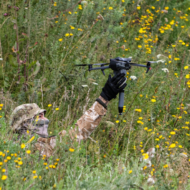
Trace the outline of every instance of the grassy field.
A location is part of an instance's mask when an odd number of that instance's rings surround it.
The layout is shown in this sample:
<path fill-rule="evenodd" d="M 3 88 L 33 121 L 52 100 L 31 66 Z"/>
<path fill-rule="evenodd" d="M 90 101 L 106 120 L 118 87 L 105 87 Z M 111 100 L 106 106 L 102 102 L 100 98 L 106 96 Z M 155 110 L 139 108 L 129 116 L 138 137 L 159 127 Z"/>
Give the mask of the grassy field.
<path fill-rule="evenodd" d="M 189 44 L 190 36 L 190 2 L 186 0 L 133 0 L 98 0 L 94 1 L 88 0 L 59 0 L 55 1 L 45 0 L 0 0 L 0 7 L 0 136 L 0 190 L 9 189 L 89 189 L 145 189 L 163 190 L 178 189 L 190 189 L 189 180 L 190 160 L 189 156 L 190 144 L 189 120 L 190 108 L 190 67 L 189 62 L 190 48 Z M 105 70 L 106 77 L 99 71 L 88 72 L 87 68 L 74 66 L 77 64 L 104 63 L 117 56 L 122 57 L 132 57 L 132 61 L 143 65 L 148 61 L 158 61 L 152 65 L 150 72 L 146 73 L 146 68 L 134 67 L 127 72 L 127 86 L 125 90 L 125 108 L 122 116 L 118 116 L 118 98 L 110 102 L 108 106 L 108 111 L 97 130 L 91 136 L 94 141 L 88 140 L 79 145 L 70 143 L 65 139 L 61 142 L 57 138 L 57 145 L 54 155 L 50 158 L 40 157 L 38 152 L 33 152 L 32 145 L 35 141 L 30 143 L 24 142 L 15 143 L 15 136 L 11 131 L 9 125 L 10 114 L 16 106 L 26 103 L 36 103 L 42 108 L 47 110 L 47 116 L 50 120 L 49 135 L 57 135 L 62 130 L 68 130 L 91 105 L 100 94 L 111 70 Z M 155 152 L 152 158 L 146 152 L 151 148 L 155 148 Z"/>

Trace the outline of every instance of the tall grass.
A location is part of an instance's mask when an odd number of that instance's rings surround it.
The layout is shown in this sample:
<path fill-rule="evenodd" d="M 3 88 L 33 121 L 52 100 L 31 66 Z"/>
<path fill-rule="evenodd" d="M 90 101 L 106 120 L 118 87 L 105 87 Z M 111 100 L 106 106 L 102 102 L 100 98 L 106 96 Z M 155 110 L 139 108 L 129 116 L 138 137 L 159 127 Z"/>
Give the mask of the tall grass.
<path fill-rule="evenodd" d="M 21 1 L 9 1 L 1 0 L 0 5 L 0 103 L 4 105 L 0 108 L 0 163 L 1 167 L 0 176 L 9 176 L 4 180 L 0 180 L 0 188 L 5 189 L 13 188 L 18 189 L 138 189 L 188 189 L 188 182 L 189 164 L 188 160 L 189 142 L 189 89 L 190 85 L 189 78 L 189 19 L 190 5 L 188 0 L 180 1 L 176 0 L 168 1 L 154 1 L 150 0 L 144 1 L 113 0 L 81 1 L 73 0 L 56 2 L 43 0 Z M 105 70 L 106 76 L 102 75 L 101 71 L 86 72 L 88 68 L 74 66 L 77 64 L 104 63 L 117 56 L 124 57 L 132 57 L 134 62 L 143 64 L 148 61 L 158 61 L 157 65 L 153 63 L 150 71 L 147 75 L 144 68 L 133 67 L 127 74 L 128 81 L 125 91 L 125 109 L 122 116 L 118 116 L 118 99 L 111 101 L 108 106 L 108 111 L 97 130 L 91 136 L 96 142 L 88 140 L 79 145 L 70 143 L 68 139 L 63 139 L 62 143 L 57 138 L 57 146 L 53 157 L 47 160 L 40 157 L 38 152 L 32 152 L 32 144 L 22 150 L 19 143 L 14 143 L 15 136 L 10 132 L 8 123 L 12 110 L 17 106 L 24 103 L 36 103 L 41 107 L 47 109 L 47 116 L 50 120 L 49 133 L 57 135 L 60 130 L 68 130 L 83 113 L 84 109 L 88 109 L 99 95 L 108 75 L 113 71 Z M 140 157 L 152 147 L 156 148 L 155 156 L 151 161 L 153 166 L 146 168 L 144 163 L 139 161 Z M 148 185 L 147 180 L 151 175 L 155 180 L 155 184 Z M 132 80 L 129 76 L 136 76 L 137 80 Z M 75 152 L 70 152 L 68 148 L 73 148 Z M 30 154 L 26 154 L 26 150 L 31 150 Z M 84 89 L 82 85 L 89 85 Z M 87 102 L 87 93 L 90 98 Z"/>

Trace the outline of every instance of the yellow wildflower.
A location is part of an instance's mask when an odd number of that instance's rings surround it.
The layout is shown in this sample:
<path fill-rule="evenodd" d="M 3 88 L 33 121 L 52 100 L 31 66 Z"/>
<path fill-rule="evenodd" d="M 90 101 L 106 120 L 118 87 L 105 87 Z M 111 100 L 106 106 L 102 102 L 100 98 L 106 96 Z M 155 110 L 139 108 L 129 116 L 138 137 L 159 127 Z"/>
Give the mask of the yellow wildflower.
<path fill-rule="evenodd" d="M 21 161 L 19 161 L 18 164 L 21 165 L 24 163 Z"/>
<path fill-rule="evenodd" d="M 22 150 L 24 147 L 25 149 L 25 144 L 23 142 L 21 145 Z"/>
<path fill-rule="evenodd" d="M 173 143 L 168 147 L 171 148 L 175 148 L 176 146 L 177 145 Z"/>
<path fill-rule="evenodd" d="M 2 178 L 0 179 L 5 180 L 7 179 L 7 176 L 6 175 L 2 175 Z"/>
<path fill-rule="evenodd" d="M 26 153 L 29 154 L 32 152 L 29 150 L 27 150 Z"/>
<path fill-rule="evenodd" d="M 149 155 L 146 153 L 143 154 L 143 159 L 145 160 L 149 158 Z"/>
<path fill-rule="evenodd" d="M 74 152 L 74 149 L 73 148 L 69 148 L 70 153 L 71 152 Z"/>
<path fill-rule="evenodd" d="M 128 170 L 130 171 L 127 173 L 131 174 L 132 172 L 132 170 Z"/>
<path fill-rule="evenodd" d="M 167 164 L 162 167 L 166 168 L 168 167 L 168 166 Z"/>

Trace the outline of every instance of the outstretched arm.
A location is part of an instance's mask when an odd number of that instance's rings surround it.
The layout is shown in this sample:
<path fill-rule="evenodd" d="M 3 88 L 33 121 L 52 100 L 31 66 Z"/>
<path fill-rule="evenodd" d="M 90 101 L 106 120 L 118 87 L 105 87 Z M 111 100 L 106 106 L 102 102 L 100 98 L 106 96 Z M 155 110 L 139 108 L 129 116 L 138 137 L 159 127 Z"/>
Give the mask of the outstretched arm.
<path fill-rule="evenodd" d="M 85 140 L 85 139 L 89 138 L 91 134 L 97 127 L 101 121 L 102 117 L 106 114 L 108 102 L 114 98 L 116 98 L 117 94 L 123 90 L 126 86 L 126 80 L 124 74 L 123 74 L 118 73 L 120 74 L 118 74 L 111 78 L 110 74 L 109 77 L 100 95 L 98 100 L 93 104 L 89 110 L 85 112 L 83 116 L 79 119 L 75 125 L 76 127 L 73 129 L 69 129 L 69 134 L 72 139 L 77 139 L 77 141 Z M 61 136 L 63 136 L 66 134 L 66 131 L 60 133 Z"/>
<path fill-rule="evenodd" d="M 101 121 L 102 117 L 103 116 L 105 115 L 107 110 L 106 109 L 104 106 L 99 103 L 100 102 L 95 101 L 94 103 L 89 110 L 85 112 L 83 116 L 79 119 L 75 125 L 76 125 L 76 128 L 72 130 L 72 128 L 69 132 L 72 139 L 76 138 L 78 141 L 83 140 L 88 138 L 91 134 L 97 127 Z M 103 97 L 99 96 L 99 98 L 107 107 L 108 101 L 109 100 L 105 100 Z"/>

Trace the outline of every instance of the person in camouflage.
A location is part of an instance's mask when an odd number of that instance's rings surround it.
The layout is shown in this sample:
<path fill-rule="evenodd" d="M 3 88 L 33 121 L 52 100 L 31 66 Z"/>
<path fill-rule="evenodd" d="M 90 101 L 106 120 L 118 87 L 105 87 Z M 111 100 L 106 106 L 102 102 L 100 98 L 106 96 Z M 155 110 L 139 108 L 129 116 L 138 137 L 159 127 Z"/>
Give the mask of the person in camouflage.
<path fill-rule="evenodd" d="M 45 116 L 46 110 L 39 108 L 37 104 L 33 103 L 34 104 L 24 104 L 20 106 L 16 107 L 11 116 L 11 120 L 10 124 L 11 128 L 14 132 L 19 134 L 18 138 L 25 137 L 29 135 L 32 137 L 37 134 L 39 137 L 35 145 L 36 149 L 39 150 L 41 155 L 46 155 L 47 157 L 51 156 L 56 145 L 56 137 L 48 136 L 48 128 L 49 120 Z M 90 138 L 91 133 L 95 130 L 101 121 L 102 116 L 106 114 L 108 102 L 114 98 L 116 98 L 117 94 L 123 90 L 126 86 L 126 79 L 124 74 L 118 74 L 112 78 L 110 75 L 100 95 L 96 100 L 89 110 L 87 110 L 81 118 L 79 118 L 75 125 L 75 129 L 71 128 L 68 133 L 64 130 L 59 133 L 59 136 L 64 137 L 69 136 L 73 140 L 75 140 L 79 142 L 88 138 Z"/>

